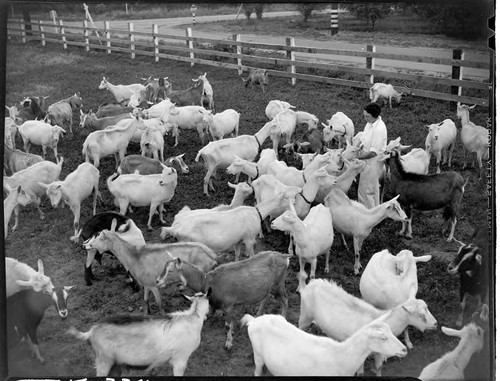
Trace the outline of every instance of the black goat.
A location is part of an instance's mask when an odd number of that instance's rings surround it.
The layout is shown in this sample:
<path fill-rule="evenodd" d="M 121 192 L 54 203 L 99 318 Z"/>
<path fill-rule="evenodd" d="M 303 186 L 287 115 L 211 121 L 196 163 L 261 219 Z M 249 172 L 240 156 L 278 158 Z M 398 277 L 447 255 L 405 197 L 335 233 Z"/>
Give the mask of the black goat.
<path fill-rule="evenodd" d="M 23 123 L 28 120 L 43 120 L 47 114 L 41 108 L 38 101 L 35 97 L 28 97 L 23 101 L 22 106 L 19 110 L 18 114 L 15 118 L 15 123 L 18 125 L 24 124 Z"/>
<path fill-rule="evenodd" d="M 463 321 L 463 317 L 466 304 L 466 296 L 469 295 L 479 298 L 478 302 L 478 306 L 488 303 L 489 283 L 490 278 L 489 269 L 490 256 L 489 249 L 489 231 L 485 228 L 480 228 L 474 233 L 471 244 L 467 244 L 457 241 L 461 246 L 455 257 L 450 263 L 447 270 L 451 274 L 460 274 L 460 311 L 456 322 L 457 326 L 461 326 Z"/>
<path fill-rule="evenodd" d="M 203 106 L 202 100 L 204 87 L 202 80 L 196 80 L 193 86 L 189 87 L 188 89 L 182 90 L 172 91 L 167 95 L 171 102 L 178 106 L 186 106 L 190 105 Z"/>
<path fill-rule="evenodd" d="M 324 153 L 324 145 L 323 136 L 322 132 L 316 129 L 314 129 L 304 133 L 299 139 L 291 143 L 291 147 L 294 152 L 299 153 L 314 153 L 319 152 L 320 154 Z M 287 148 L 288 144 L 283 147 Z"/>
<path fill-rule="evenodd" d="M 448 226 L 450 231 L 447 241 L 450 242 L 453 238 L 455 228 L 457 220 L 457 212 L 461 202 L 466 182 L 459 173 L 452 171 L 429 175 L 423 175 L 406 172 L 401 163 L 399 151 L 390 151 L 389 157 L 386 162 L 390 168 L 391 176 L 391 190 L 393 194 L 401 196 L 397 199 L 409 217 L 408 221 L 403 223 L 403 227 L 399 234 L 402 235 L 406 233 L 406 238 L 412 238 L 412 230 L 411 226 L 413 210 L 430 211 L 443 208 L 443 217 Z M 447 231 L 447 225 L 443 229 L 443 234 Z"/>
<path fill-rule="evenodd" d="M 45 310 L 53 304 L 56 308 L 60 317 L 64 319 L 68 316 L 67 304 L 68 292 L 75 286 L 67 286 L 63 287 L 55 287 L 52 293 L 48 294 L 44 292 L 36 292 L 32 289 L 26 289 L 18 292 L 7 298 L 7 340 L 9 349 L 15 347 L 23 338 L 27 339 L 33 353 L 41 363 L 44 363 L 44 359 L 40 354 L 38 346 L 37 329 L 44 315 Z"/>

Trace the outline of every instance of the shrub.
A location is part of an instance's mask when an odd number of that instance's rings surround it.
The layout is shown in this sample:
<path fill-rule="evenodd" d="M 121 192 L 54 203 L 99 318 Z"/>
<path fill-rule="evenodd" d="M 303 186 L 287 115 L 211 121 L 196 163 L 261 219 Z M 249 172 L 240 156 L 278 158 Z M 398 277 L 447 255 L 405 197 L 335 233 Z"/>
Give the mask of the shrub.
<path fill-rule="evenodd" d="M 374 31 L 375 23 L 391 13 L 391 5 L 389 4 L 363 3 L 365 4 L 357 4 L 347 5 L 347 8 L 351 14 L 353 14 L 357 19 L 364 20 L 368 23 L 367 24 L 371 22 L 372 28 Z"/>

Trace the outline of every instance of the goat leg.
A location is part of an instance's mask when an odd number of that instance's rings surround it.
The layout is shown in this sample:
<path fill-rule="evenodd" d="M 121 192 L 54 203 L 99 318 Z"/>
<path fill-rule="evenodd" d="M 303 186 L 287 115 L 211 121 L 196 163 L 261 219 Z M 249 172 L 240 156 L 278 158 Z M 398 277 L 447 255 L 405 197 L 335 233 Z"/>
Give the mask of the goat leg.
<path fill-rule="evenodd" d="M 38 345 L 38 341 L 36 337 L 36 331 L 35 334 L 33 341 L 31 338 L 30 334 L 27 334 L 26 337 L 33 355 L 39 360 L 41 364 L 44 364 L 45 363 L 45 359 L 41 356 Z"/>
<path fill-rule="evenodd" d="M 233 339 L 233 335 L 232 337 L 233 329 L 233 314 L 232 307 L 230 307 L 224 311 L 226 316 L 225 326 L 228 328 L 226 341 L 225 344 L 225 349 L 229 350 L 232 349 L 233 343 L 232 345 Z"/>

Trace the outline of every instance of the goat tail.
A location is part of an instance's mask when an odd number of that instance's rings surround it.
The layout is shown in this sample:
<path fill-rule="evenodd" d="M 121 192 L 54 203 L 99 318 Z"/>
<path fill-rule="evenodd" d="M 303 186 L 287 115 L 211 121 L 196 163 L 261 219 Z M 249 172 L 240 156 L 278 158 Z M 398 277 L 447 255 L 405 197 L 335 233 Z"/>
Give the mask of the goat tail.
<path fill-rule="evenodd" d="M 108 188 L 109 188 L 115 178 L 118 177 L 118 173 L 114 172 L 116 173 L 114 173 L 110 176 L 107 179 L 107 184 Z"/>
<path fill-rule="evenodd" d="M 89 340 L 91 336 L 92 332 L 92 330 L 91 330 L 87 332 L 81 332 L 77 330 L 74 326 L 71 326 L 67 331 L 67 333 L 72 335 L 78 339 L 81 340 Z"/>
<path fill-rule="evenodd" d="M 202 154 L 202 150 L 200 150 L 195 158 L 195 162 L 198 162 L 200 157 L 203 153 Z"/>
<path fill-rule="evenodd" d="M 245 314 L 241 319 L 240 321 L 240 325 L 242 328 L 246 326 L 250 323 L 255 320 L 255 319 L 256 318 L 249 314 Z"/>

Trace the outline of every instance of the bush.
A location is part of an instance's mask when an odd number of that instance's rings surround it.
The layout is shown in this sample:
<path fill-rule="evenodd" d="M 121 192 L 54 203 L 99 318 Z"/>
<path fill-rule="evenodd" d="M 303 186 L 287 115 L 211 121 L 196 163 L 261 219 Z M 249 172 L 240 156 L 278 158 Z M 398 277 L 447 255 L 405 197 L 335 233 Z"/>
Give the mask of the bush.
<path fill-rule="evenodd" d="M 357 19 L 364 20 L 368 23 L 367 24 L 371 22 L 372 28 L 374 31 L 375 23 L 391 13 L 391 5 L 389 4 L 363 3 L 365 4 L 357 4 L 347 5 L 347 8 L 351 14 L 353 14 Z"/>

